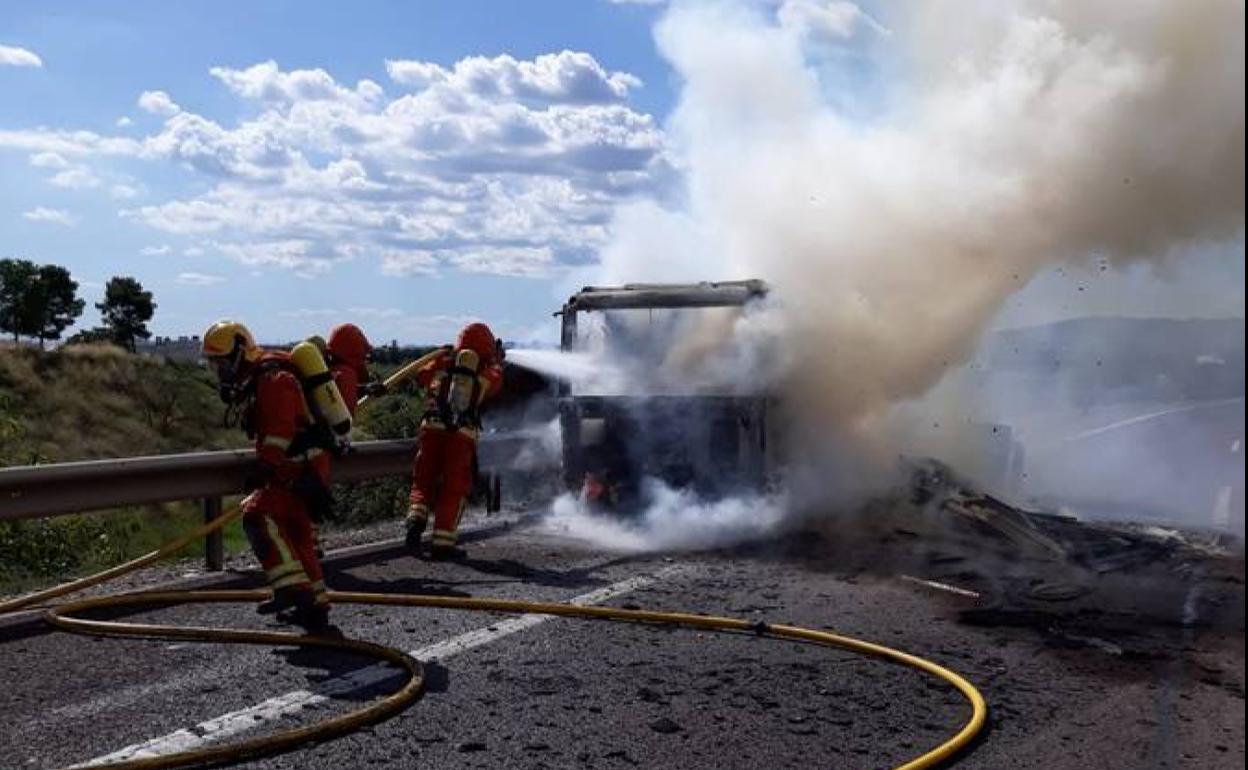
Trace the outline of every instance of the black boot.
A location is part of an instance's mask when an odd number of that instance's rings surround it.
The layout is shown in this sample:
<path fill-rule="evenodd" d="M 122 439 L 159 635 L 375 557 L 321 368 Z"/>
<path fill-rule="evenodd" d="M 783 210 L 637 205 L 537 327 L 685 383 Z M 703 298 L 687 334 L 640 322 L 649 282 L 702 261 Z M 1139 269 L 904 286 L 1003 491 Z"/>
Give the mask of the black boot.
<path fill-rule="evenodd" d="M 430 550 L 430 559 L 434 561 L 460 561 L 467 558 L 467 553 L 462 547 L 447 545 L 433 545 Z"/>
<path fill-rule="evenodd" d="M 342 631 L 329 623 L 329 608 L 322 604 L 315 604 L 309 607 L 296 608 L 291 615 L 291 623 L 300 626 L 310 635 L 343 637 Z"/>
<path fill-rule="evenodd" d="M 308 592 L 306 588 L 298 586 L 288 586 L 274 590 L 271 598 L 260 603 L 257 607 L 257 612 L 262 615 L 268 615 L 277 614 L 280 621 L 283 613 L 309 601 Z"/>
<path fill-rule="evenodd" d="M 405 537 L 405 548 L 414 555 L 419 556 L 421 551 L 421 541 L 427 525 L 427 518 L 423 518 L 413 517 L 409 515 L 405 521 L 406 532 Z"/>

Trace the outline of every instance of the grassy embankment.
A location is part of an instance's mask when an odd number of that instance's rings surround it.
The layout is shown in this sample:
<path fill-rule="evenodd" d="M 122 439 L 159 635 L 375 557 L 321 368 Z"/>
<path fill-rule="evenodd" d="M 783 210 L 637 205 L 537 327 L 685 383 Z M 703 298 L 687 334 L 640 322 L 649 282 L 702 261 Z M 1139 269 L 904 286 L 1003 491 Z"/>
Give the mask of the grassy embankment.
<path fill-rule="evenodd" d="M 247 442 L 239 429 L 222 427 L 222 408 L 209 375 L 199 364 L 132 355 L 110 346 L 70 346 L 57 351 L 0 348 L 0 466 L 22 465 L 209 450 L 243 446 Z M 202 522 L 202 511 L 196 500 L 104 512 L 0 523 L 0 593 L 11 593 L 97 570 L 151 550 Z M 336 488 L 340 522 L 355 524 L 395 515 L 402 505 L 407 482 L 399 479 Z M 362 418 L 356 438 L 409 435 L 415 412 L 410 398 L 386 398 Z M 246 550 L 246 541 L 237 522 L 226 530 L 226 548 L 232 552 Z M 198 543 L 185 549 L 188 557 L 202 552 Z"/>

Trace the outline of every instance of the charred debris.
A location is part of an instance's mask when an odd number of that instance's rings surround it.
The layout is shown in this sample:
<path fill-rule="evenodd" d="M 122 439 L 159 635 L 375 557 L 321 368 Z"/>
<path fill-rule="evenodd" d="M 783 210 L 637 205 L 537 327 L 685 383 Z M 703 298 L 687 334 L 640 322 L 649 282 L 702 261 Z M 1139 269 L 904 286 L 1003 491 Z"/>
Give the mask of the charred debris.
<path fill-rule="evenodd" d="M 1034 510 L 1013 505 L 985 492 L 938 460 L 908 458 L 909 499 L 879 512 L 867 541 L 858 542 L 864 548 L 907 552 L 893 567 L 904 568 L 906 581 L 947 594 L 957 603 L 959 621 L 973 625 L 1029 627 L 1041 631 L 1056 646 L 1090 647 L 1117 656 L 1166 656 L 1192 629 L 1242 630 L 1244 623 L 1244 565 L 1242 543 L 1226 533 L 1143 522 L 1105 522 L 1080 519 L 1077 512 Z"/>

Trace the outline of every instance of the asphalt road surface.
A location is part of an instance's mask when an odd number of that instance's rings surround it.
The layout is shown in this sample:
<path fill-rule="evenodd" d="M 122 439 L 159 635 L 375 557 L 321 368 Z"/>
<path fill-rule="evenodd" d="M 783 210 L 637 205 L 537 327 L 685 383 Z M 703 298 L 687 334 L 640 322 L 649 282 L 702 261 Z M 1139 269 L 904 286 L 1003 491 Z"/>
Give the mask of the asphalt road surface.
<path fill-rule="evenodd" d="M 441 768 L 883 768 L 896 766 L 955 733 L 970 709 L 953 689 L 918 672 L 838 650 L 744 635 L 529 616 L 519 619 L 473 612 L 341 606 L 334 619 L 347 634 L 415 651 L 427 663 L 428 692 L 402 715 L 349 736 L 242 766 L 258 768 L 436 767 Z M 591 603 L 727 615 L 828 629 L 904 649 L 948 666 L 978 685 L 993 711 L 987 735 L 953 765 L 960 768 L 1240 768 L 1244 766 L 1243 629 L 1170 629 L 1158 655 L 1123 656 L 1091 647 L 1055 646 L 1032 628 L 984 628 L 958 624 L 955 613 L 968 599 L 900 581 L 839 571 L 816 539 L 677 557 L 621 556 L 578 544 L 531 526 L 486 529 L 470 540 L 468 561 L 436 564 L 411 557 L 393 543 L 330 558 L 328 580 L 338 590 L 413 592 Z M 33 769 L 236 740 L 337 714 L 394 687 L 394 680 L 352 656 L 236 646 L 87 638 L 49 630 L 34 621 L 0 623 L 0 767 Z M 129 617 L 157 622 L 265 627 L 249 606 L 172 607 Z M 222 584 L 256 585 L 258 575 L 222 579 Z"/>

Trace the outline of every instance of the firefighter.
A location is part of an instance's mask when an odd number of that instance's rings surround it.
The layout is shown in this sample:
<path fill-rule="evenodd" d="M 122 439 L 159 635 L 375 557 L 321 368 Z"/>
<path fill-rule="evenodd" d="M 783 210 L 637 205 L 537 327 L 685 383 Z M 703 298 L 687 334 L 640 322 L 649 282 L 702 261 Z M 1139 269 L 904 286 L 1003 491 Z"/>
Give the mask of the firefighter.
<path fill-rule="evenodd" d="M 255 443 L 257 466 L 246 485 L 252 491 L 242 502 L 244 531 L 273 591 L 272 598 L 257 606 L 260 614 L 276 614 L 279 620 L 300 625 L 313 634 L 335 631 L 329 624 L 329 605 L 321 564 L 315 553 L 310 511 L 328 504 L 328 459 L 324 453 L 332 443 L 329 430 L 317 422 L 306 398 L 299 372 L 287 354 L 262 350 L 244 325 L 228 320 L 213 324 L 203 335 L 202 354 L 215 370 L 222 399 L 227 407 L 227 422 L 237 422 Z"/>
<path fill-rule="evenodd" d="M 381 382 L 373 380 L 367 368 L 368 358 L 373 349 L 362 330 L 354 324 L 346 323 L 333 328 L 325 347 L 328 362 L 335 382 L 350 412 L 354 415 L 359 398 L 363 396 L 378 396 L 384 394 L 385 388 Z"/>
<path fill-rule="evenodd" d="M 501 388 L 502 380 L 502 348 L 484 323 L 472 323 L 461 330 L 455 344 L 417 372 L 416 380 L 426 393 L 425 409 L 419 432 L 419 444 L 414 466 L 409 508 L 405 519 L 407 548 L 419 553 L 421 538 L 431 514 L 434 518 L 430 557 L 437 560 L 464 555 L 457 545 L 458 524 L 473 483 L 476 447 L 481 427 L 481 405 Z"/>
<path fill-rule="evenodd" d="M 328 342 L 319 336 L 307 338 L 322 355 L 343 402 L 350 415 L 354 417 L 360 396 L 367 395 L 382 395 L 385 391 L 384 384 L 372 380 L 367 368 L 367 359 L 373 348 L 362 331 L 357 325 L 347 323 L 335 327 L 331 331 Z M 327 505 L 310 509 L 315 553 L 318 558 L 324 559 L 324 549 L 320 531 L 325 519 L 333 519 L 333 506 L 331 498 Z M 329 455 L 322 455 L 314 460 L 323 478 L 329 479 Z"/>

